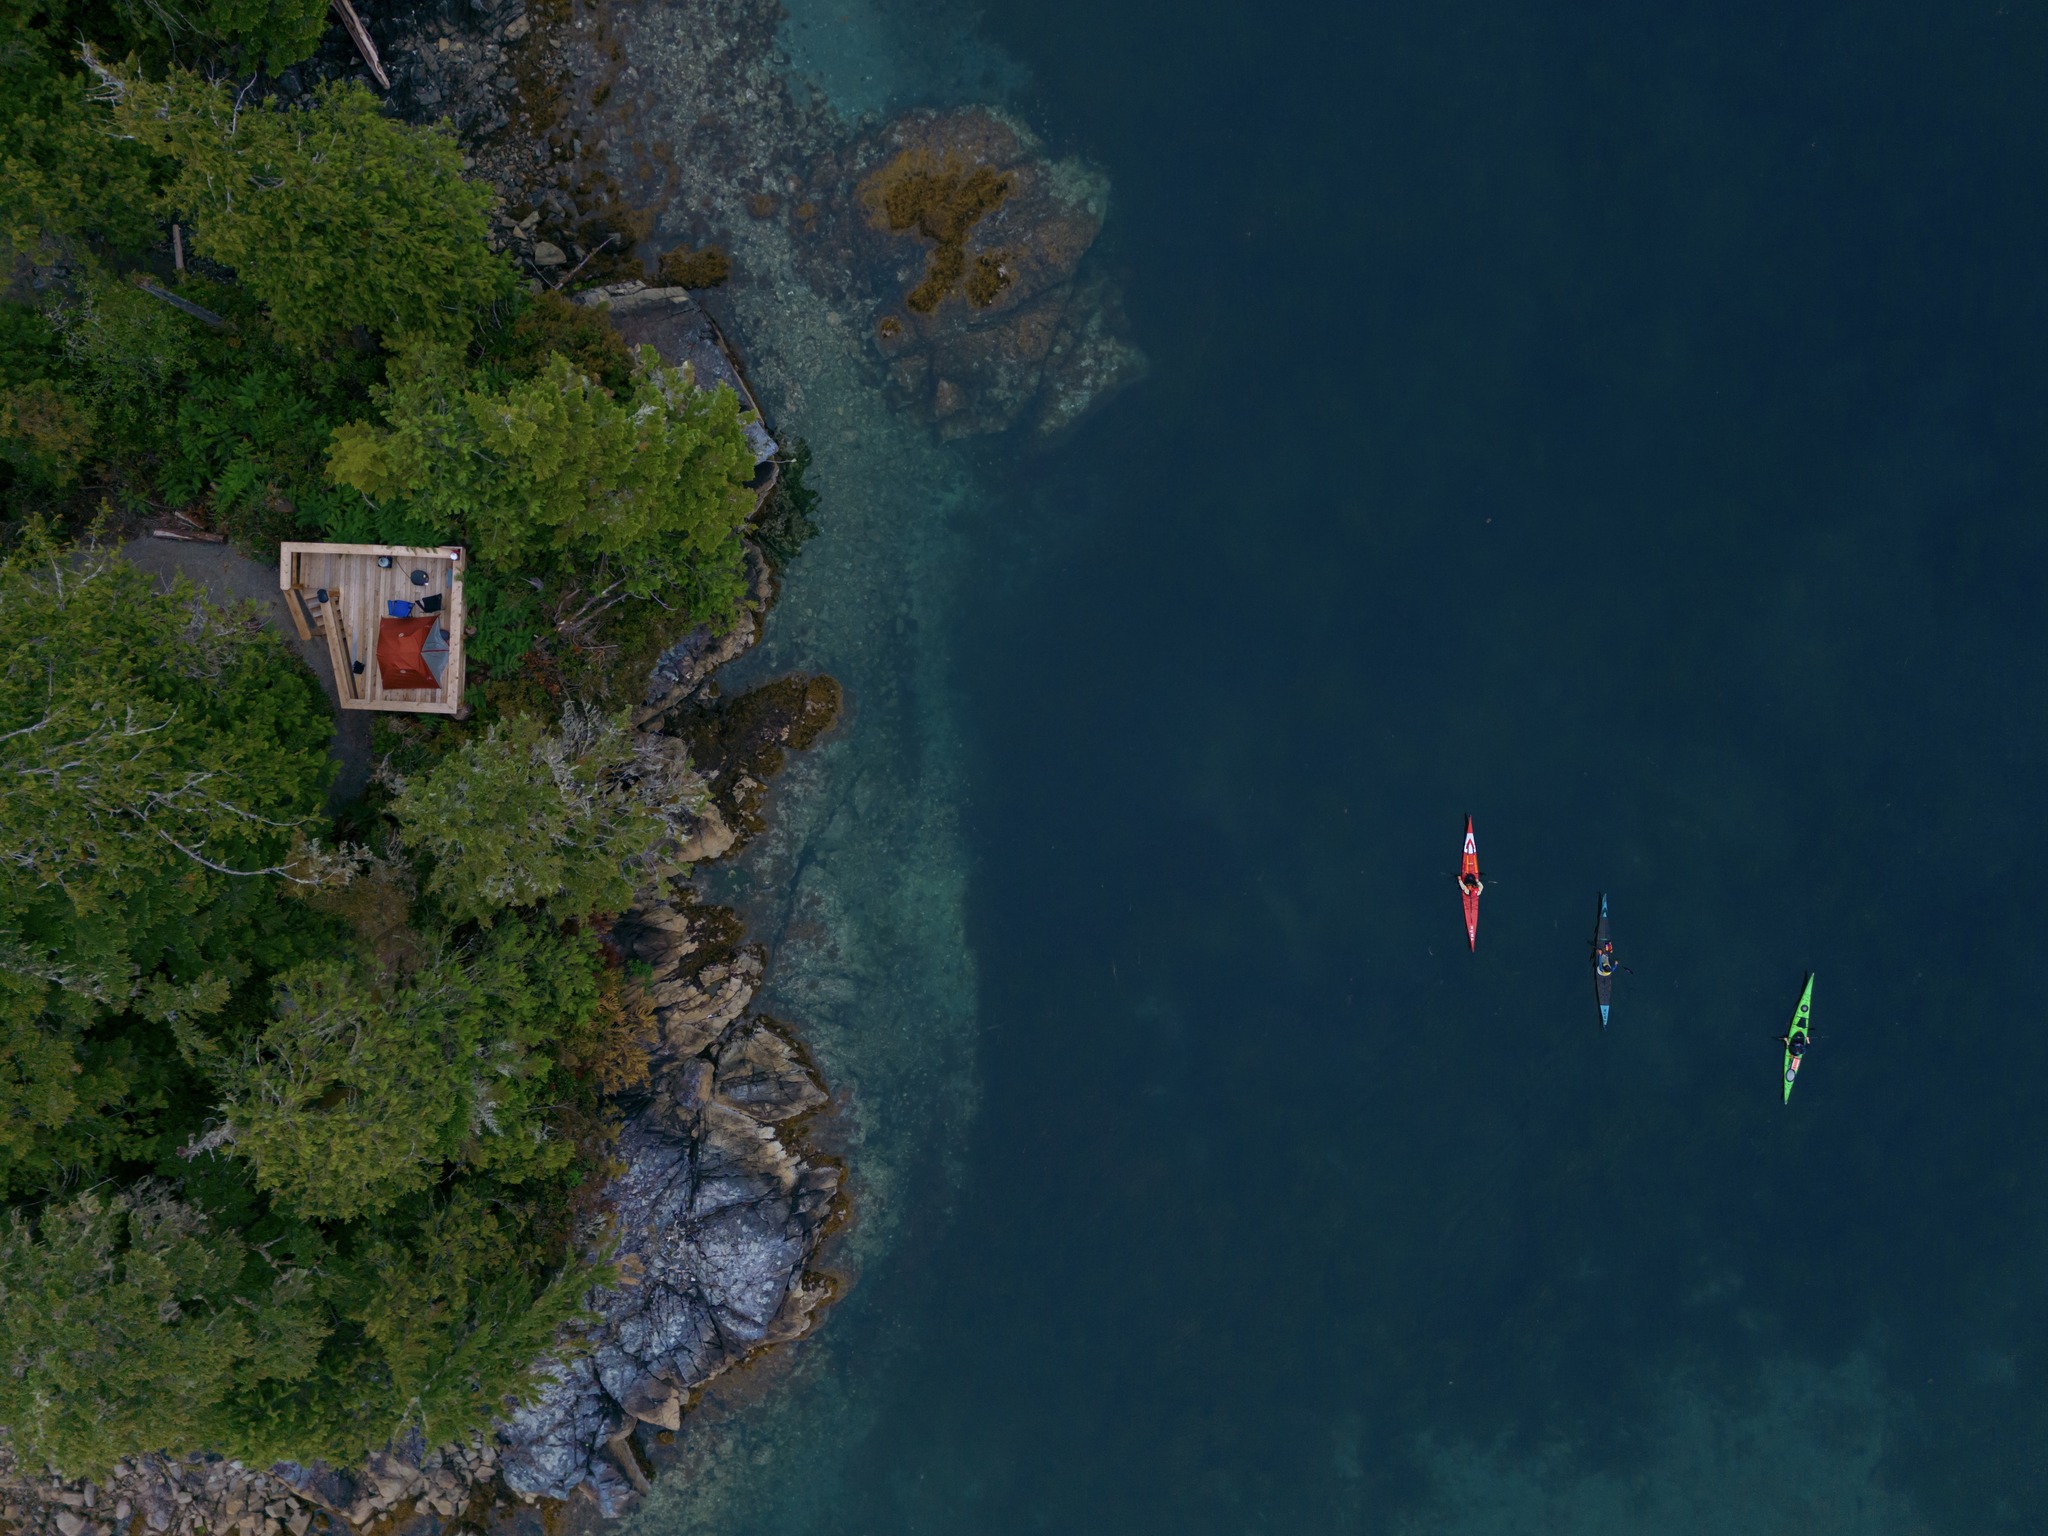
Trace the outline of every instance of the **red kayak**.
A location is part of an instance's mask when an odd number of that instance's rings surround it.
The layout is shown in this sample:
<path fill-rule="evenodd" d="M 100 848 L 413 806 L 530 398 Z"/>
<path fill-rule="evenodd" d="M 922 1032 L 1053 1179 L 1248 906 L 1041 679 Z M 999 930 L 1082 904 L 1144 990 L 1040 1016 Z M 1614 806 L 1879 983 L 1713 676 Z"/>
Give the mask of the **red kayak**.
<path fill-rule="evenodd" d="M 1459 879 L 1469 946 L 1475 953 L 1480 895 L 1483 891 L 1472 821 L 1468 814 L 1464 838 L 1461 872 Z"/>

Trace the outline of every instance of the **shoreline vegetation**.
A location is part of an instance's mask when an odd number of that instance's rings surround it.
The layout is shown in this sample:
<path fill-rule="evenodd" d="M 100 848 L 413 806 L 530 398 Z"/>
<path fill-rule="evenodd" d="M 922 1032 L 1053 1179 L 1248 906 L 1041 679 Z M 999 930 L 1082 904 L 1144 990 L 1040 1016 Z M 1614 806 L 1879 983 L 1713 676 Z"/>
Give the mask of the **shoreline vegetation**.
<path fill-rule="evenodd" d="M 323 30 L 325 9 L 133 13 L 31 3 L 8 11 L 5 162 L 9 288 L 0 311 L 0 765 L 0 839 L 10 850 L 0 900 L 0 1427 L 0 1518 L 17 1530 L 263 1534 L 465 1517 L 587 1488 L 610 1514 L 647 1481 L 624 1437 L 641 1422 L 674 1429 L 688 1391 L 760 1348 L 801 1335 L 832 1288 L 805 1268 L 841 1207 L 839 1169 L 800 1151 L 802 1125 L 828 1098 L 794 1036 L 748 1009 L 766 957 L 687 884 L 692 864 L 745 842 L 767 777 L 837 718 L 836 685 L 803 676 L 720 701 L 708 672 L 752 643 L 774 594 L 754 524 L 783 563 L 815 527 L 799 468 L 762 503 L 761 433 L 733 385 L 627 345 L 605 315 L 520 274 L 491 232 L 492 189 L 469 179 L 451 133 L 394 119 L 359 81 L 279 88 Z M 328 818 L 333 716 L 318 681 L 251 607 L 217 608 L 187 582 L 157 583 L 107 546 L 148 526 L 273 560 L 278 539 L 464 544 L 473 560 L 471 719 L 377 718 L 370 785 Z M 689 1339 L 635 1333 L 645 1359 L 620 1352 L 619 1314 L 658 1297 Z M 713 1248 L 746 1261 L 730 1276 L 669 1273 Z"/>

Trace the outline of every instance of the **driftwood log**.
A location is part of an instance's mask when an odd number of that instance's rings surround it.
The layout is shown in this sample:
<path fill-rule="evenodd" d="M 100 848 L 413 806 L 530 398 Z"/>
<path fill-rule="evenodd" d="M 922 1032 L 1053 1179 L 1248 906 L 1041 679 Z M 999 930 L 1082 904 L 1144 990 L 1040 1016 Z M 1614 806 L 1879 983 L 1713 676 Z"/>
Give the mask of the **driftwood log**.
<path fill-rule="evenodd" d="M 382 89 L 390 90 L 391 82 L 383 67 L 375 45 L 349 0 L 331 0 L 332 7 L 356 46 L 370 72 Z"/>

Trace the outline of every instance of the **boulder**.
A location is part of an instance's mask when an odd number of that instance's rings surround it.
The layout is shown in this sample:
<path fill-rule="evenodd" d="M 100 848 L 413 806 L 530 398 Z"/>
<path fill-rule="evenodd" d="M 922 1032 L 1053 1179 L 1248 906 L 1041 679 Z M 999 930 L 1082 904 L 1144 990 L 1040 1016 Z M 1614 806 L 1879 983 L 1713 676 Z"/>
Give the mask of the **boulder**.
<path fill-rule="evenodd" d="M 824 1104 L 829 1098 L 794 1043 L 764 1018 L 729 1037 L 717 1053 L 716 1091 L 720 1099 L 758 1120 L 772 1123 L 804 1114 Z"/>

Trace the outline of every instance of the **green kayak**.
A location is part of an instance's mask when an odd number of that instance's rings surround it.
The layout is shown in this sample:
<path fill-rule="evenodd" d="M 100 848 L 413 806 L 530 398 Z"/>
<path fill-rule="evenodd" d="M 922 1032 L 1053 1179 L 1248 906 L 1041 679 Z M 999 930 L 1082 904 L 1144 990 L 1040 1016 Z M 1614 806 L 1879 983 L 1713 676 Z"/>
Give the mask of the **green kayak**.
<path fill-rule="evenodd" d="M 1811 1039 L 1809 1025 L 1814 979 L 1814 975 L 1809 973 L 1786 1035 L 1783 1080 L 1784 1103 L 1788 1104 L 1800 1068 L 1804 1053 Z"/>

